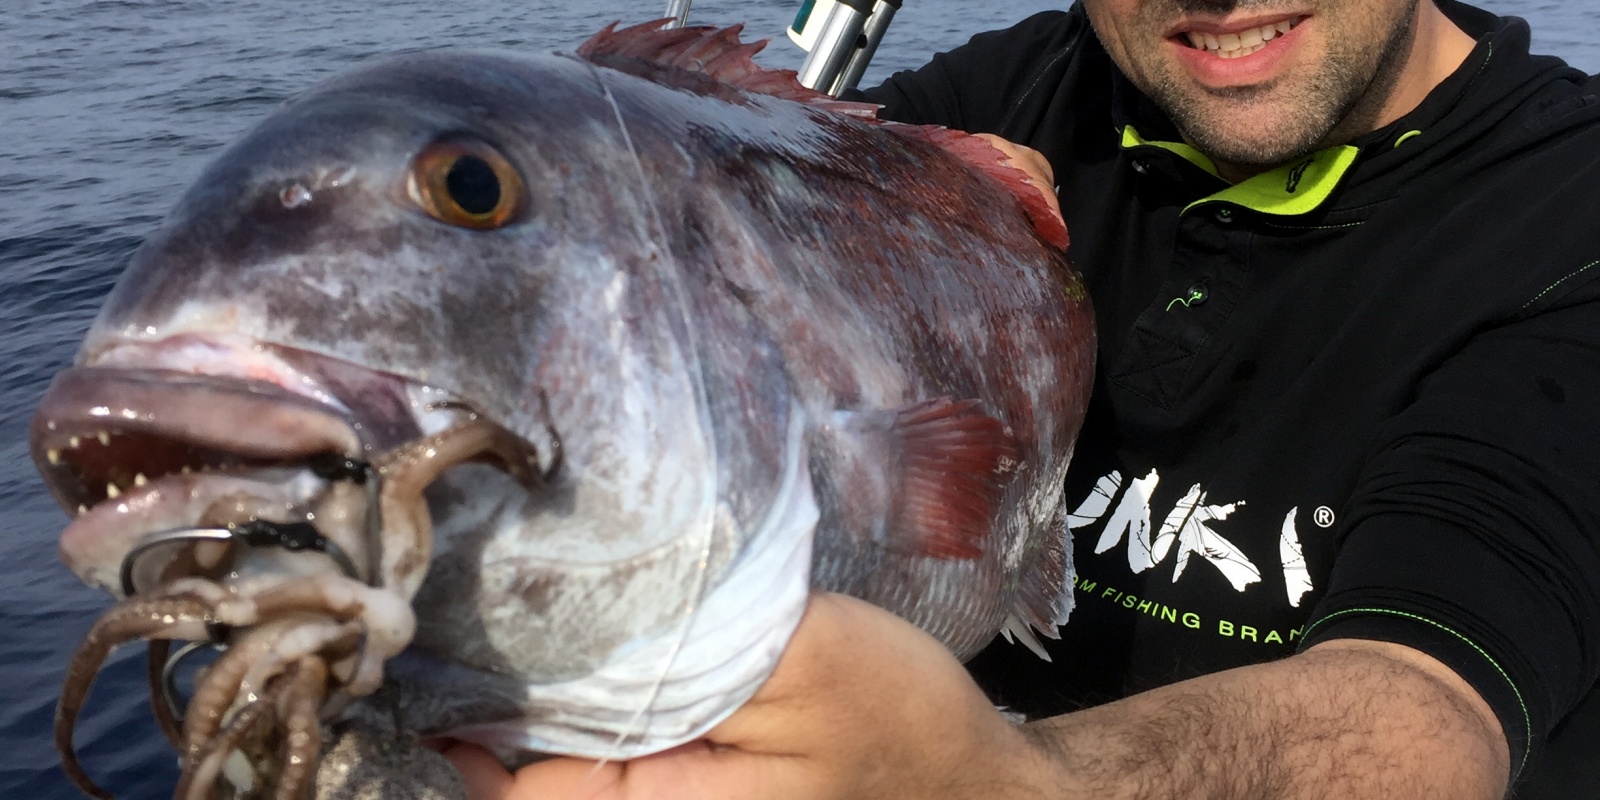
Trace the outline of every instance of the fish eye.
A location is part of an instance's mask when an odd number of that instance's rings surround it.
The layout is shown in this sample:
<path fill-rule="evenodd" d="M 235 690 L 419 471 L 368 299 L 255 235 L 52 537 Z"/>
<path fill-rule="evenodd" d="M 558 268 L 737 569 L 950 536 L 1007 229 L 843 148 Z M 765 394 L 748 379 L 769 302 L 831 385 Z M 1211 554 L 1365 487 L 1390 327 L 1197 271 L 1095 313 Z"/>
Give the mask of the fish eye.
<path fill-rule="evenodd" d="M 502 154 L 483 142 L 464 138 L 451 138 L 432 143 L 423 149 L 412 162 L 407 180 L 408 195 L 427 215 L 447 224 L 478 230 L 489 230 L 502 227 L 517 218 L 526 203 L 525 186 L 518 172 Z"/>

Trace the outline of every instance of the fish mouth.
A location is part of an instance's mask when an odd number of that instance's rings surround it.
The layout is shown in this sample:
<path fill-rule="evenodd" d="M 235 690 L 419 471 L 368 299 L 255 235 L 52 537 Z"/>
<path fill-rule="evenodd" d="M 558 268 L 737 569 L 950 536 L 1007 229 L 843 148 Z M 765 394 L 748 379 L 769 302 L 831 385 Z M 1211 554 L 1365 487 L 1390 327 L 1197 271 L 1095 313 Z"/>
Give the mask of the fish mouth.
<path fill-rule="evenodd" d="M 151 482 L 176 474 L 244 472 L 309 462 L 319 456 L 361 458 L 365 449 L 348 416 L 262 381 L 249 382 L 156 369 L 81 367 L 61 372 L 48 390 L 30 429 L 30 442 L 35 464 L 59 503 L 71 513 L 83 514 L 92 506 L 135 492 Z"/>
<path fill-rule="evenodd" d="M 178 797 L 206 798 L 223 781 L 248 795 L 300 796 L 319 760 L 321 721 L 383 684 L 385 663 L 411 643 L 417 621 L 410 604 L 432 560 L 432 519 L 422 492 L 446 470 L 466 462 L 495 464 L 530 489 L 549 477 L 532 445 L 462 402 L 416 382 L 300 351 L 186 336 L 158 342 L 122 342 L 57 377 L 30 426 L 31 455 L 54 495 L 73 517 L 60 539 L 62 558 L 84 580 L 123 598 L 97 621 L 72 658 L 57 711 L 55 740 L 68 776 L 90 796 L 106 796 L 77 763 L 72 742 L 75 722 L 98 670 L 114 646 L 142 639 L 151 641 L 151 686 L 157 722 L 184 757 Z M 186 711 L 178 709 L 161 669 L 173 640 L 222 644 L 226 652 L 198 680 Z"/>
<path fill-rule="evenodd" d="M 282 515 L 309 501 L 339 477 L 338 467 L 363 463 L 368 453 L 386 443 L 362 441 L 358 424 L 347 411 L 268 382 L 138 367 L 74 367 L 56 377 L 31 425 L 30 444 L 36 467 L 57 500 L 75 518 L 61 536 L 62 558 L 86 582 L 120 595 L 129 592 L 116 577 L 122 561 L 138 538 L 153 531 L 208 525 L 225 525 L 242 519 L 224 519 L 227 498 L 271 498 L 255 503 L 256 509 L 232 509 L 231 516 L 271 514 L 282 506 Z"/>

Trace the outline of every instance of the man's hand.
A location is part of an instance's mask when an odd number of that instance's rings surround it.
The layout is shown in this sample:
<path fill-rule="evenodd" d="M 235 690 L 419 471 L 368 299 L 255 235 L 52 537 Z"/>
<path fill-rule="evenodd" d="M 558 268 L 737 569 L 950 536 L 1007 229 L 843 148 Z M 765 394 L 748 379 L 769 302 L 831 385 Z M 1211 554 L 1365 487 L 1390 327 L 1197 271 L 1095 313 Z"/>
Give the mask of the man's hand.
<path fill-rule="evenodd" d="M 1000 715 L 948 651 L 922 631 L 881 609 L 842 595 L 816 595 L 772 677 L 746 705 L 702 740 L 653 757 L 599 766 L 590 761 L 562 758 L 531 765 L 510 776 L 485 750 L 461 744 L 445 752 L 464 774 L 472 800 L 868 800 L 872 798 L 995 798 L 1015 789 L 1019 796 L 1043 797 L 1043 787 L 1027 783 L 1050 764 L 1022 733 Z"/>
<path fill-rule="evenodd" d="M 1059 201 L 1055 191 L 1055 184 L 1052 167 L 1046 158 L 1039 152 L 1023 145 L 1017 144 L 993 134 L 981 133 L 974 135 L 983 139 L 1007 156 L 1009 165 L 1025 173 L 1031 185 L 1038 189 L 1046 200 L 1051 210 L 1057 218 L 1061 217 Z"/>
<path fill-rule="evenodd" d="M 702 740 L 656 756 L 600 766 L 581 759 L 554 759 L 508 774 L 486 751 L 462 744 L 445 753 L 463 774 L 473 800 L 783 800 L 1124 798 L 1130 800 L 1206 797 L 1304 798 L 1397 797 L 1489 800 L 1504 796 L 1509 770 L 1506 740 L 1487 704 L 1454 672 L 1421 652 L 1390 643 L 1343 640 L 1325 642 L 1295 657 L 1195 678 L 1112 703 L 1016 728 L 1001 718 L 954 658 L 927 634 L 879 609 L 841 595 L 813 596 L 807 613 L 773 675 L 752 700 Z"/>

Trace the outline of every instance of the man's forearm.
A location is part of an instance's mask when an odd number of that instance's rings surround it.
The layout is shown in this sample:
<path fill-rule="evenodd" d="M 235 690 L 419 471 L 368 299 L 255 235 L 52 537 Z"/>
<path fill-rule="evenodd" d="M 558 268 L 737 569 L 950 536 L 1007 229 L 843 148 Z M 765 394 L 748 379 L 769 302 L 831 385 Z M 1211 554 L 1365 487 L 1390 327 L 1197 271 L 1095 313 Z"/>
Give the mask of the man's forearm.
<path fill-rule="evenodd" d="M 1047 756 L 1048 781 L 1058 796 L 1150 800 L 1178 798 L 1376 798 L 1493 800 L 1506 794 L 1509 757 L 1502 732 L 1487 706 L 1466 684 L 1432 659 L 1396 645 L 1332 641 L 1290 659 L 1215 674 L 1154 690 L 1096 708 L 1028 724 L 1024 732 Z"/>

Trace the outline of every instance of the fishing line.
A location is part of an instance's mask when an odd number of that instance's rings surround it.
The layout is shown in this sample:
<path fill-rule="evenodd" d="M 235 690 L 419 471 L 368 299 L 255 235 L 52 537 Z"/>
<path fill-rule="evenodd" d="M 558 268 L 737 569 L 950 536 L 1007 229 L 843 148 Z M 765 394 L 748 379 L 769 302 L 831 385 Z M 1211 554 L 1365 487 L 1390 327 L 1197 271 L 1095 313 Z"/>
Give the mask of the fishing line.
<path fill-rule="evenodd" d="M 656 237 L 653 242 L 664 264 L 671 273 L 671 287 L 677 307 L 680 339 L 687 346 L 684 356 L 701 430 L 707 437 L 705 443 L 711 486 L 701 508 L 710 508 L 710 514 L 704 526 L 705 535 L 695 573 L 695 582 L 682 626 L 665 659 L 661 672 L 650 687 L 644 705 L 623 727 L 613 745 L 614 750 L 621 756 L 623 746 L 634 737 L 642 737 L 648 730 L 647 716 L 660 695 L 675 663 L 690 635 L 695 617 L 702 605 L 708 584 L 709 563 L 715 530 L 716 486 L 719 467 L 712 423 L 709 414 L 709 398 L 704 386 L 703 369 L 694 325 L 690 321 L 689 298 L 684 289 L 684 271 L 666 243 L 670 241 L 661 211 L 652 193 L 643 191 L 651 221 L 655 228 Z M 644 165 L 618 102 L 597 65 L 586 62 L 612 111 L 633 163 L 639 187 L 646 189 L 650 186 Z M 591 776 L 610 762 L 601 758 L 591 772 Z"/>

